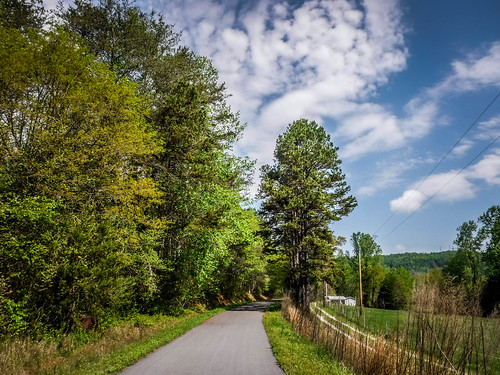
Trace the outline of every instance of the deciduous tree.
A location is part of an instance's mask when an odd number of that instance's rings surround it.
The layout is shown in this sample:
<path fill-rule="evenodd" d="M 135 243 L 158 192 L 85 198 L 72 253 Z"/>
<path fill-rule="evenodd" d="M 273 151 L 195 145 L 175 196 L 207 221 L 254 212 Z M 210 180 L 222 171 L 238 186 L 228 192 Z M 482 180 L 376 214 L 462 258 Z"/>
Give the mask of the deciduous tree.
<path fill-rule="evenodd" d="M 351 259 L 351 263 L 354 270 L 358 268 L 358 257 L 361 256 L 362 281 L 363 301 L 367 306 L 374 307 L 377 305 L 379 291 L 385 276 L 382 264 L 382 250 L 371 235 L 358 232 L 351 235 L 351 240 L 353 247 L 353 254 Z"/>
<path fill-rule="evenodd" d="M 29 313 L 26 319 L 35 324 L 37 319 L 49 327 L 73 328 L 80 314 L 88 314 L 99 320 L 106 309 L 115 309 L 124 304 L 132 304 L 134 299 L 147 299 L 150 288 L 155 288 L 154 274 L 148 271 L 159 265 L 152 246 L 159 224 L 145 214 L 161 195 L 144 163 L 157 148 L 154 133 L 144 121 L 145 105 L 136 94 L 135 85 L 129 82 L 115 80 L 114 74 L 79 45 L 74 36 L 58 29 L 40 33 L 32 32 L 24 35 L 15 29 L 0 27 L 0 203 L 1 207 L 0 248 L 1 281 L 7 294 L 2 297 L 13 306 L 24 306 Z"/>
<path fill-rule="evenodd" d="M 411 301 L 413 291 L 414 279 L 411 272 L 402 267 L 395 269 L 390 269 L 386 274 L 381 286 L 379 297 L 379 304 L 384 307 L 390 309 L 406 309 Z"/>
<path fill-rule="evenodd" d="M 487 210 L 478 220 L 482 225 L 479 234 L 485 245 L 485 253 L 483 258 L 485 263 L 486 284 L 482 294 L 481 303 L 485 314 L 491 314 L 496 309 L 500 310 L 500 205 L 494 205 Z"/>

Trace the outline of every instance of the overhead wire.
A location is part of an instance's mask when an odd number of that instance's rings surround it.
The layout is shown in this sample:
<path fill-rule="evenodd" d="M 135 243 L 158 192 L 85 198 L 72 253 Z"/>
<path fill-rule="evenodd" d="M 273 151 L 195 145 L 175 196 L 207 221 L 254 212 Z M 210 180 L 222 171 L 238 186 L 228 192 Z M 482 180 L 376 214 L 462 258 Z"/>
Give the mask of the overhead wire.
<path fill-rule="evenodd" d="M 478 122 L 487 111 L 500 96 L 500 91 L 496 95 L 476 118 L 454 144 L 445 154 L 441 159 L 428 173 L 424 179 L 419 182 L 419 183 L 396 208 L 392 213 L 377 229 L 374 234 L 375 235 L 388 223 L 406 202 L 410 199 L 413 194 L 433 173 L 442 163 L 461 141 Z M 423 203 L 421 207 L 429 201 L 457 176 L 492 145 L 498 138 L 498 137 L 484 149 L 456 175 L 449 181 L 436 193 Z M 386 238 L 407 221 L 411 216 L 419 210 L 415 210 L 406 218 L 385 236 L 382 238 Z"/>
<path fill-rule="evenodd" d="M 467 168 L 483 154 L 500 138 L 499 134 L 497 137 L 484 148 L 470 161 L 454 175 L 437 191 L 435 193 L 422 203 L 420 207 L 409 214 L 405 219 L 382 238 L 382 240 L 386 238 L 401 226 L 407 221 L 420 209 L 424 206 L 445 188 L 452 181 Z"/>

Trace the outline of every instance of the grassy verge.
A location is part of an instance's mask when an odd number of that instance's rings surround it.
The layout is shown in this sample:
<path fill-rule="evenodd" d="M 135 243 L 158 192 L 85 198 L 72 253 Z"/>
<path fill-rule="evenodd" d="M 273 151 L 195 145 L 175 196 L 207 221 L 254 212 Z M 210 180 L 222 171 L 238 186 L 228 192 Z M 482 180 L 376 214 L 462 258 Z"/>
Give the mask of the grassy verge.
<path fill-rule="evenodd" d="M 132 319 L 96 334 L 81 333 L 57 339 L 49 338 L 35 342 L 27 339 L 6 341 L 0 344 L 0 374 L 80 374 L 84 375 L 111 374 L 117 373 L 159 347 L 168 343 L 204 321 L 227 309 L 219 308 L 201 313 L 189 312 L 177 317 L 158 315 L 154 316 L 138 315 Z M 81 335 L 88 336 L 82 339 Z"/>
<path fill-rule="evenodd" d="M 311 342 L 299 334 L 294 331 L 291 324 L 282 318 L 279 305 L 275 304 L 269 311 L 265 313 L 263 321 L 274 354 L 278 362 L 287 375 L 319 375 L 323 374 L 334 375 L 353 375 L 354 373 L 347 368 L 341 365 L 330 353 L 320 346 Z"/>

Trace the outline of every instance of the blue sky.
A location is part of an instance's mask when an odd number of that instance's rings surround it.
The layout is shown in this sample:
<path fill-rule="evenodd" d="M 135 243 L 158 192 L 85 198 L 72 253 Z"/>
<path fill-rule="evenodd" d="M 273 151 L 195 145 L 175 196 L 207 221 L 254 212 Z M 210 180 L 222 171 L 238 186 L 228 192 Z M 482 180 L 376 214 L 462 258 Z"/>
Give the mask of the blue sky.
<path fill-rule="evenodd" d="M 257 159 L 259 165 L 271 163 L 276 139 L 292 121 L 302 118 L 314 120 L 324 126 L 339 150 L 347 180 L 358 200 L 358 206 L 350 216 L 332 226 L 334 233 L 348 238 L 357 231 L 376 235 L 384 253 L 437 251 L 451 249 L 458 225 L 468 220 L 474 220 L 491 206 L 500 203 L 500 139 L 481 154 L 483 149 L 500 135 L 500 98 L 496 101 L 427 179 L 423 180 L 500 91 L 500 2 L 496 0 L 445 0 L 289 1 L 138 0 L 136 4 L 146 10 L 154 9 L 183 32 L 182 42 L 201 54 L 212 59 L 231 96 L 229 103 L 247 125 L 245 134 L 235 148 L 235 153 Z M 258 174 L 252 192 L 257 190 Z M 350 250 L 349 241 L 343 248 Z"/>

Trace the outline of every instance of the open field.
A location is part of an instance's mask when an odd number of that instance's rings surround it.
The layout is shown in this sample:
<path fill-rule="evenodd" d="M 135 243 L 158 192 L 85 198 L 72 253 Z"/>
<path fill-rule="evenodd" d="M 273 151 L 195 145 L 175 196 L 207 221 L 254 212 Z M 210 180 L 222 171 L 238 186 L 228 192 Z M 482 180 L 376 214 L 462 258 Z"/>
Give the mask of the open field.
<path fill-rule="evenodd" d="M 358 306 L 331 305 L 324 308 L 328 312 L 334 315 L 343 322 L 354 325 L 358 328 L 363 329 L 372 334 L 388 336 L 399 329 L 402 329 L 405 325 L 407 315 L 407 311 L 397 310 L 390 310 L 371 308 L 363 308 L 363 314 L 361 317 L 360 315 Z"/>
<path fill-rule="evenodd" d="M 371 335 L 384 338 L 407 350 L 420 350 L 419 356 L 426 355 L 429 361 L 436 357 L 452 368 L 462 368 L 469 373 L 500 374 L 500 319 L 452 315 L 436 314 L 367 308 L 363 308 L 363 315 L 359 316 L 359 307 L 334 305 L 323 308 L 325 312 L 334 316 L 339 322 L 343 323 L 342 327 L 348 331 L 347 325 Z"/>

